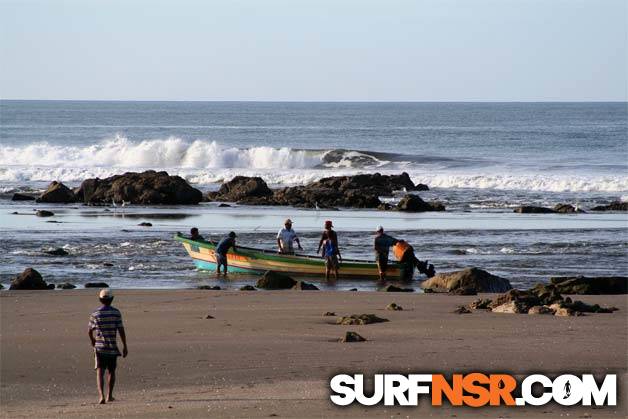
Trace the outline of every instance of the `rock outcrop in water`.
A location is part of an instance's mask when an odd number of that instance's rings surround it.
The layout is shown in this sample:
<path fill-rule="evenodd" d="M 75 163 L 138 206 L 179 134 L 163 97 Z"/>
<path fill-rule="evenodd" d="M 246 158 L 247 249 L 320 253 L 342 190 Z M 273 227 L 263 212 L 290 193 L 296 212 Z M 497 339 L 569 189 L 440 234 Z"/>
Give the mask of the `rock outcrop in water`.
<path fill-rule="evenodd" d="M 73 191 L 62 183 L 60 182 L 52 181 L 46 190 L 37 200 L 37 202 L 42 203 L 73 203 L 77 200 L 75 195 Z"/>
<path fill-rule="evenodd" d="M 10 290 L 43 290 L 54 289 L 54 284 L 47 284 L 43 279 L 40 273 L 36 270 L 32 268 L 27 268 L 12 281 L 10 286 Z"/>
<path fill-rule="evenodd" d="M 207 199 L 211 201 L 234 201 L 240 204 L 290 206 L 312 208 L 335 208 L 339 207 L 354 208 L 376 208 L 381 205 L 380 196 L 392 196 L 395 191 L 413 191 L 428 190 L 428 186 L 421 184 L 415 185 L 406 172 L 399 175 L 384 175 L 376 174 L 363 174 L 352 176 L 341 176 L 324 178 L 306 185 L 300 186 L 287 187 L 271 190 L 261 178 L 239 176 L 222 185 L 219 191 L 207 194 Z"/>
<path fill-rule="evenodd" d="M 477 292 L 503 292 L 513 289 L 508 279 L 503 278 L 493 275 L 488 272 L 478 268 L 474 267 L 458 271 L 438 274 L 432 278 L 426 280 L 421 283 L 422 288 L 447 291 L 451 292 L 460 289 L 467 291 L 473 290 Z"/>
<path fill-rule="evenodd" d="M 77 199 L 87 204 L 96 205 L 127 202 L 131 204 L 146 205 L 189 205 L 198 204 L 203 198 L 201 191 L 192 187 L 182 178 L 178 176 L 171 176 L 165 171 L 158 172 L 150 170 L 141 173 L 129 172 L 122 175 L 117 175 L 104 179 L 86 179 L 81 185 L 76 194 Z"/>
<path fill-rule="evenodd" d="M 618 201 L 612 203 L 608 205 L 602 205 L 591 208 L 592 211 L 628 211 L 628 202 L 622 202 Z"/>

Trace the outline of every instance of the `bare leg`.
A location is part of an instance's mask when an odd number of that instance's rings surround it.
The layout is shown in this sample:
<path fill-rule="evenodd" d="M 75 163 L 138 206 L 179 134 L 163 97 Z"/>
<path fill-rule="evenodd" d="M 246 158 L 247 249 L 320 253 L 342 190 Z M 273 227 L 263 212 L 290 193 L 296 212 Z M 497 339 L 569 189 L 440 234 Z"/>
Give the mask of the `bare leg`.
<path fill-rule="evenodd" d="M 101 367 L 96 369 L 97 379 L 97 385 L 99 396 L 99 404 L 105 404 L 105 400 L 103 391 L 104 379 L 104 371 Z"/>
<path fill-rule="evenodd" d="M 107 401 L 110 402 L 115 400 L 113 396 L 113 391 L 115 383 L 116 378 L 115 371 L 108 370 L 108 388 Z"/>

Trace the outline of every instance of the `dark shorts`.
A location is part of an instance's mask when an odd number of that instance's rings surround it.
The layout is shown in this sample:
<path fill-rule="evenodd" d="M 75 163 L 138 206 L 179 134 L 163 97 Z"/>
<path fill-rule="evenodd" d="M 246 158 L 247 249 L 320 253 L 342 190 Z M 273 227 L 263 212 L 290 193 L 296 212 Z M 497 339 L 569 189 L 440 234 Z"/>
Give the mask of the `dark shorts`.
<path fill-rule="evenodd" d="M 221 266 L 221 265 L 226 267 L 228 264 L 226 255 L 221 254 L 219 253 L 215 253 L 217 267 Z"/>
<path fill-rule="evenodd" d="M 329 256 L 325 257 L 325 266 L 327 270 L 337 270 L 339 267 L 338 257 L 335 255 L 331 256 Z"/>
<path fill-rule="evenodd" d="M 379 270 L 379 272 L 384 273 L 387 271 L 388 265 L 388 255 L 378 254 L 376 258 L 376 262 Z"/>
<path fill-rule="evenodd" d="M 114 372 L 116 368 L 117 364 L 117 355 L 104 354 L 100 354 L 96 352 L 95 355 L 95 369 L 105 369 Z"/>

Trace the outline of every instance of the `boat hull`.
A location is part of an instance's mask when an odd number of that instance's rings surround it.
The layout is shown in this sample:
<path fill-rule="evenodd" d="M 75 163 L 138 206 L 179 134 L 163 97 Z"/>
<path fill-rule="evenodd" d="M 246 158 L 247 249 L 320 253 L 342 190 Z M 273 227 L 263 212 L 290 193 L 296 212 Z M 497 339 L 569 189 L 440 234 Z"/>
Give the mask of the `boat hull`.
<path fill-rule="evenodd" d="M 260 275 L 269 270 L 283 273 L 294 276 L 317 277 L 325 276 L 325 266 L 324 261 L 321 257 L 305 255 L 284 255 L 265 250 L 242 247 L 238 246 L 235 252 L 231 249 L 227 254 L 228 268 L 229 272 L 256 274 Z M 175 240 L 181 242 L 199 270 L 216 271 L 215 242 L 196 242 L 180 236 L 175 236 Z M 379 277 L 377 266 L 374 262 L 359 260 L 343 260 L 339 269 L 339 278 L 366 279 L 373 279 Z M 386 274 L 389 279 L 408 279 L 405 275 L 405 266 L 391 261 Z"/>

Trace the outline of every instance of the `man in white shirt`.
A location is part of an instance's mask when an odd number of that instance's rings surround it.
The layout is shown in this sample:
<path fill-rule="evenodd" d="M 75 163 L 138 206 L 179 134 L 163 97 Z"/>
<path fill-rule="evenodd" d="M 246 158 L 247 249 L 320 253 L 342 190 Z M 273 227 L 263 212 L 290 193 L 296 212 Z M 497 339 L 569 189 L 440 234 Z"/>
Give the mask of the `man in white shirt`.
<path fill-rule="evenodd" d="M 290 219 L 286 219 L 284 223 L 284 227 L 278 232 L 277 237 L 277 242 L 279 249 L 279 253 L 286 254 L 293 254 L 294 252 L 293 242 L 296 242 L 299 250 L 303 250 L 300 244 L 299 238 L 297 236 L 295 232 L 292 228 L 292 222 Z"/>

